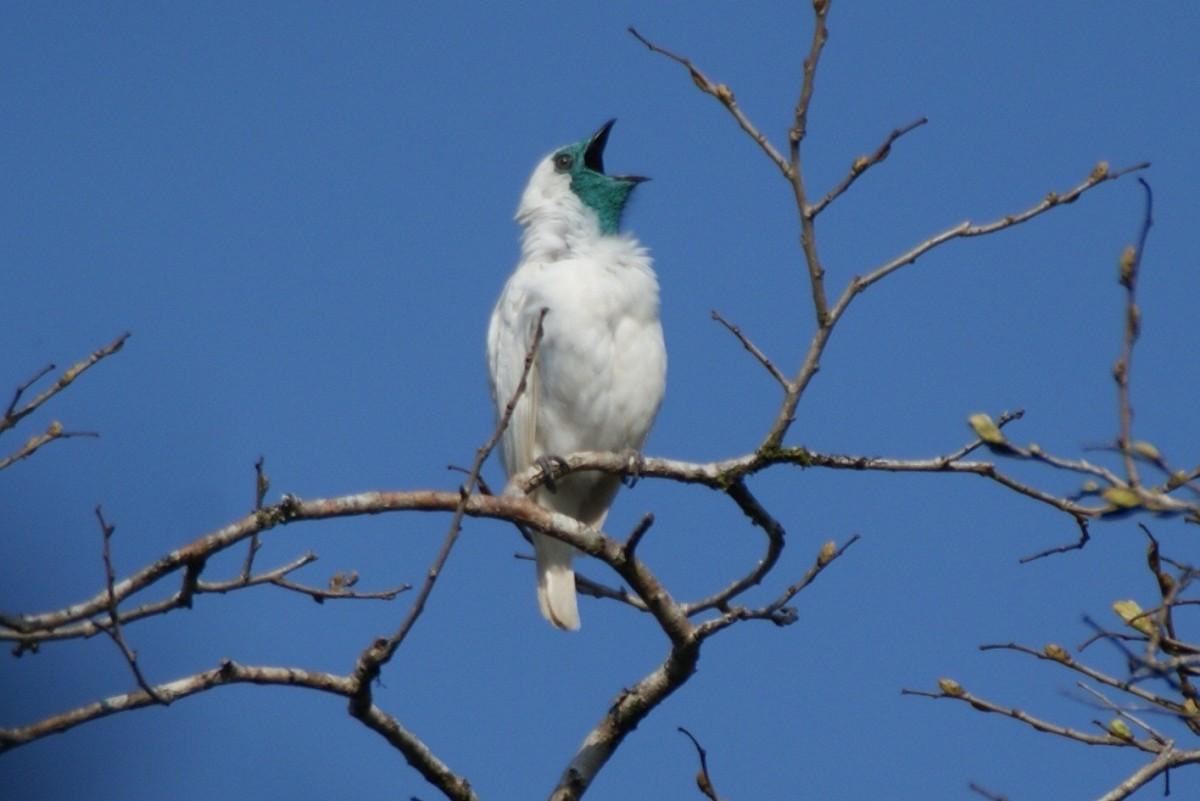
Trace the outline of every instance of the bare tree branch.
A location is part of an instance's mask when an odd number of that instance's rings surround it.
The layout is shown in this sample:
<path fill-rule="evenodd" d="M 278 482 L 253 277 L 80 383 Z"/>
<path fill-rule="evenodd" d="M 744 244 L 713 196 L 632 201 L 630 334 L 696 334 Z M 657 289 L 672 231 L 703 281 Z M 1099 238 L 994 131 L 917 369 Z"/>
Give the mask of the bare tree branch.
<path fill-rule="evenodd" d="M 573 801 L 581 797 L 623 740 L 648 714 L 688 680 L 695 671 L 703 641 L 738 620 L 773 616 L 786 600 L 782 600 L 777 607 L 756 610 L 732 609 L 720 618 L 698 626 L 693 626 L 684 607 L 674 602 L 666 590 L 646 567 L 623 547 L 601 535 L 599 544 L 607 547 L 585 550 L 608 564 L 626 579 L 651 612 L 671 642 L 671 649 L 665 661 L 633 687 L 619 694 L 602 720 L 592 728 L 551 795 L 551 801 Z M 803 580 L 787 590 L 781 598 L 789 599 L 804 588 L 829 564 L 840 555 L 840 551 L 830 554 L 823 548 L 816 565 Z"/>
<path fill-rule="evenodd" d="M 1173 615 L 1174 607 L 1189 601 L 1180 597 L 1198 575 L 1194 569 L 1159 555 L 1159 544 L 1146 526 L 1140 524 L 1149 542 L 1146 564 L 1156 581 L 1162 601 L 1158 607 L 1140 611 L 1136 602 L 1122 601 L 1113 605 L 1125 624 L 1139 632 L 1137 636 L 1107 631 L 1084 619 L 1099 630 L 1089 642 L 1102 638 L 1117 646 L 1129 667 L 1129 676 L 1120 679 L 1082 663 L 1061 646 L 1052 642 L 1040 650 L 1013 643 L 983 645 L 980 650 L 1008 650 L 1056 663 L 1091 680 L 1149 704 L 1149 710 L 1166 714 L 1186 724 L 1193 733 L 1200 733 L 1200 709 L 1190 679 L 1195 670 L 1191 665 L 1200 649 L 1179 639 Z M 967 693 L 956 681 L 940 679 L 938 693 L 915 693 L 930 697 L 962 699 L 981 711 L 1008 714 L 1036 729 L 1092 745 L 1123 745 L 1154 754 L 1154 758 L 1100 798 L 1124 799 L 1155 778 L 1179 766 L 1200 762 L 1200 749 L 1183 751 L 1161 730 L 1149 724 L 1143 716 L 1133 714 L 1129 706 L 1118 703 L 1081 680 L 1076 685 L 1098 700 L 1098 706 L 1117 715 L 1109 722 L 1093 721 L 1104 734 L 1094 735 L 1052 724 L 1012 709 L 988 702 Z M 1147 689 L 1140 679 L 1150 676 L 1164 680 L 1172 695 Z M 1145 656 L 1138 657 L 1125 641 L 1145 642 Z M 1147 737 L 1138 739 L 1129 723 L 1145 732 Z M 1168 563 L 1179 572 L 1173 576 L 1162 567 Z"/>
<path fill-rule="evenodd" d="M 138 685 L 156 702 L 165 705 L 169 703 L 149 685 L 137 662 L 137 654 L 128 646 L 121 629 L 119 612 L 113 591 L 114 573 L 111 557 L 111 540 L 116 528 L 105 520 L 101 506 L 97 505 L 94 511 L 102 532 L 102 559 L 105 575 L 105 582 L 108 605 L 109 625 L 102 629 L 120 650 L 132 672 Z"/>
<path fill-rule="evenodd" d="M 998 714 L 1012 718 L 1040 732 L 1055 735 L 1090 745 L 1122 747 L 1134 747 L 1147 752 L 1157 754 L 1159 750 L 1158 744 L 1151 739 L 1141 740 L 1122 738 L 1112 734 L 1096 735 L 1052 723 L 1035 717 L 1018 709 L 1003 706 L 986 700 L 968 692 L 952 680 L 942 678 L 939 682 L 940 688 L 938 692 L 930 692 L 908 689 L 901 690 L 901 695 L 912 695 L 935 699 L 950 699 L 966 703 L 978 711 Z"/>
<path fill-rule="evenodd" d="M 201 537 L 115 583 L 113 593 L 118 604 L 179 569 L 194 565 L 197 572 L 209 556 L 276 526 L 309 520 L 403 511 L 437 511 L 454 513 L 462 503 L 464 515 L 502 519 L 536 528 L 597 556 L 601 536 L 567 517 L 546 512 L 522 497 L 471 495 L 464 500 L 459 492 L 420 490 L 408 492 L 369 492 L 327 499 L 301 500 L 290 496 Z M 897 459 L 821 453 L 794 446 L 708 463 L 695 463 L 647 457 L 641 469 L 641 476 L 700 484 L 725 492 L 746 477 L 777 464 L 840 470 L 898 472 L 964 473 L 980 476 L 1082 520 L 1103 515 L 1109 506 L 1088 506 L 1055 496 L 1018 481 L 998 470 L 992 462 L 954 459 L 955 453 L 923 459 Z M 30 642 L 40 639 L 58 639 L 53 632 L 106 611 L 107 595 L 102 592 L 85 601 L 54 611 L 16 616 L 0 614 L 0 639 Z M 629 467 L 625 454 L 588 453 L 564 456 L 564 471 L 595 470 L 620 475 Z M 513 488 L 526 493 L 542 480 L 536 467 L 513 477 Z M 964 447 L 977 447 L 978 440 Z"/>
<path fill-rule="evenodd" d="M 1075 660 L 1066 649 L 1051 643 L 1041 650 L 1011 642 L 985 644 L 978 647 L 980 651 L 1002 650 L 1018 652 L 1045 661 L 1053 662 L 1102 684 L 1120 690 L 1159 707 L 1174 714 L 1182 714 L 1184 710 L 1181 705 L 1150 691 L 1139 685 L 1110 676 Z"/>
<path fill-rule="evenodd" d="M 820 331 L 830 323 L 827 294 L 824 283 L 825 271 L 818 254 L 814 219 L 810 212 L 801 154 L 801 145 L 807 134 L 808 115 L 815 86 L 815 76 L 822 51 L 828 37 L 826 20 L 831 0 L 813 0 L 814 22 L 812 39 L 808 55 L 804 59 L 801 91 L 794 113 L 795 123 L 789 134 L 789 176 L 800 225 L 800 243 L 808 273 L 816 324 Z M 794 389 L 799 382 L 793 381 L 792 385 Z"/>
<path fill-rule="evenodd" d="M 828 541 L 822 545 L 814 562 L 802 577 L 783 591 L 775 600 L 760 608 L 731 607 L 719 617 L 709 620 L 697 627 L 697 636 L 703 640 L 735 623 L 747 620 L 767 620 L 780 626 L 790 625 L 796 621 L 797 615 L 795 610 L 786 606 L 795 596 L 805 589 L 831 564 L 843 555 L 847 549 L 856 543 L 860 538 L 856 533 L 839 547 L 834 541 Z"/>
<path fill-rule="evenodd" d="M 12 399 L 0 421 L 0 434 L 13 427 L 24 418 L 35 411 L 57 394 L 67 387 L 78 377 L 101 360 L 119 351 L 129 337 L 130 333 L 124 333 L 107 345 L 97 350 L 62 373 L 54 383 L 27 403 L 18 409 L 18 405 L 23 395 L 30 387 L 55 368 L 53 364 L 41 370 L 17 388 Z"/>
<path fill-rule="evenodd" d="M 550 796 L 551 801 L 574 801 L 582 797 L 596 776 L 629 733 L 652 711 L 692 676 L 695 671 L 699 656 L 700 641 L 689 638 L 686 642 L 674 645 L 663 663 L 631 688 L 621 691 L 613 701 L 605 715 L 590 731 Z"/>
<path fill-rule="evenodd" d="M 442 545 L 408 614 L 390 637 L 377 639 L 359 656 L 352 677 L 355 686 L 348 706 L 350 714 L 384 737 L 404 755 L 407 761 L 431 783 L 451 799 L 466 801 L 475 798 L 468 781 L 447 767 L 420 739 L 403 729 L 397 721 L 381 712 L 373 703 L 372 685 L 379 676 L 384 665 L 390 661 L 420 617 L 461 531 L 461 525 L 469 502 L 473 497 L 483 465 L 507 428 L 520 397 L 524 392 L 544 334 L 543 322 L 549 309 L 543 308 L 537 318 L 519 382 L 488 440 L 477 449 L 473 463 L 458 493 L 459 497 Z"/>
<path fill-rule="evenodd" d="M 324 673 L 293 668 L 244 666 L 230 660 L 224 660 L 216 668 L 152 687 L 154 696 L 144 689 L 112 696 L 48 717 L 28 726 L 0 730 L 0 753 L 50 735 L 65 732 L 82 724 L 115 714 L 158 704 L 155 696 L 167 703 L 217 687 L 241 683 L 303 687 L 348 697 L 353 688 L 347 678 Z"/>
<path fill-rule="evenodd" d="M 765 554 L 748 574 L 736 580 L 722 590 L 691 604 L 684 604 L 685 615 L 691 616 L 715 607 L 725 612 L 728 602 L 748 589 L 759 584 L 774 567 L 782 553 L 785 543 L 785 532 L 783 526 L 772 516 L 750 491 L 743 481 L 739 480 L 730 485 L 727 493 L 754 524 L 763 530 L 767 537 L 767 548 Z"/>
<path fill-rule="evenodd" d="M 99 433 L 86 431 L 64 431 L 61 422 L 53 421 L 43 433 L 32 436 L 18 449 L 6 457 L 0 458 L 0 470 L 7 468 L 19 461 L 31 456 L 42 447 L 56 440 L 80 437 L 99 438 Z"/>
<path fill-rule="evenodd" d="M 1138 769 L 1126 779 L 1107 793 L 1100 797 L 1097 801 L 1121 801 L 1155 778 L 1178 766 L 1200 762 L 1200 750 L 1185 751 L 1181 752 L 1168 747 L 1158 754 L 1154 760 Z"/>
<path fill-rule="evenodd" d="M 814 24 L 812 39 L 809 52 L 804 61 L 800 95 L 794 112 L 795 122 L 793 129 L 789 132 L 790 154 L 790 162 L 795 165 L 799 160 L 799 146 L 807 134 L 807 119 L 815 85 L 815 75 L 822 50 L 828 38 L 826 20 L 830 5 L 830 0 L 813 0 Z"/>
<path fill-rule="evenodd" d="M 1139 181 L 1145 192 L 1145 210 L 1137 245 L 1126 248 L 1120 259 L 1119 282 L 1125 288 L 1126 302 L 1125 325 L 1121 353 L 1113 368 L 1113 374 L 1118 390 L 1118 433 L 1117 444 L 1123 458 L 1130 487 L 1137 487 L 1140 482 L 1137 470 L 1133 445 L 1132 430 L 1133 413 L 1130 396 L 1130 375 L 1132 368 L 1133 351 L 1140 332 L 1141 314 L 1136 302 L 1136 291 L 1140 265 L 1150 229 L 1152 225 L 1153 195 L 1149 185 L 1143 178 L 1139 177 Z"/>
<path fill-rule="evenodd" d="M 204 594 L 225 594 L 255 586 L 270 584 L 311 597 L 315 600 L 366 599 L 390 600 L 411 587 L 404 585 L 379 592 L 356 592 L 345 589 L 322 590 L 286 581 L 285 577 L 318 559 L 311 551 L 280 567 L 244 578 L 239 577 L 224 581 L 203 581 L 199 579 L 199 562 L 189 563 L 179 590 L 168 597 L 119 612 L 118 620 L 122 625 L 182 608 L 190 608 L 194 596 Z M 13 654 L 19 655 L 26 650 L 36 651 L 40 642 L 73 639 L 86 639 L 104 632 L 107 627 L 105 610 L 101 610 L 96 616 L 48 629 L 31 629 L 23 631 L 25 618 L 0 615 L 0 640 L 12 640 L 18 642 Z M 123 597 L 119 591 L 113 590 L 118 597 Z"/>
<path fill-rule="evenodd" d="M 647 513 L 638 522 L 626 540 L 625 545 L 626 553 L 632 556 L 635 552 L 642 539 L 656 519 L 652 513 Z"/>
<path fill-rule="evenodd" d="M 873 166 L 885 160 L 890 153 L 892 145 L 901 137 L 915 129 L 928 123 L 927 117 L 922 117 L 907 124 L 892 130 L 881 145 L 872 154 L 859 156 L 852 164 L 846 177 L 820 201 L 808 207 L 806 212 L 809 217 L 815 218 L 831 203 L 852 186 L 855 181 Z"/>
<path fill-rule="evenodd" d="M 29 379 L 18 385 L 10 402 L 5 410 L 4 417 L 6 420 L 13 417 L 16 407 L 24 393 L 34 384 L 50 372 L 57 368 L 53 362 L 35 372 Z"/>
<path fill-rule="evenodd" d="M 466 480 L 460 489 L 460 498 L 454 509 L 452 518 L 441 549 L 427 573 L 425 581 L 411 607 L 408 615 L 382 649 L 376 643 L 361 656 L 356 671 L 359 682 L 359 693 L 355 698 L 355 703 L 369 703 L 370 687 L 383 664 L 390 660 L 419 618 L 461 530 L 461 524 L 484 463 L 506 430 L 521 395 L 525 392 L 527 380 L 537 356 L 544 332 L 543 322 L 549 309 L 543 308 L 539 314 L 534 328 L 532 342 L 526 355 L 520 380 L 488 440 L 478 448 Z"/>
<path fill-rule="evenodd" d="M 712 82 L 689 58 L 678 55 L 653 43 L 641 35 L 634 27 L 630 26 L 628 32 L 651 51 L 662 55 L 687 69 L 695 85 L 703 92 L 715 98 L 727 109 L 744 132 L 756 142 L 768 158 L 781 172 L 785 178 L 790 178 L 790 169 L 788 163 L 767 138 L 765 134 L 761 133 L 736 104 L 732 90 L 725 84 Z"/>
<path fill-rule="evenodd" d="M 1090 533 L 1087 519 L 1076 516 L 1075 521 L 1079 529 L 1079 538 L 1073 542 L 1061 545 L 1053 546 L 1020 558 L 1018 563 L 1025 564 L 1051 556 L 1065 553 L 1085 547 L 1090 540 Z"/>
<path fill-rule="evenodd" d="M 700 769 L 696 776 L 696 783 L 701 793 L 711 801 L 721 801 L 714 787 L 708 768 L 707 753 L 693 734 L 684 727 L 680 726 L 676 729 L 688 738 L 696 749 L 700 764 Z"/>
<path fill-rule="evenodd" d="M 1102 693 L 1079 680 L 1075 685 L 1096 698 L 1102 707 L 1113 712 L 1119 717 L 1132 722 L 1144 731 L 1156 742 L 1162 746 L 1169 746 L 1168 740 L 1157 730 L 1149 725 L 1142 719 L 1134 715 L 1128 710 L 1118 705 Z"/>
<path fill-rule="evenodd" d="M 1150 166 L 1149 162 L 1143 162 L 1119 170 L 1111 171 L 1106 163 L 1102 162 L 1094 168 L 1086 179 L 1074 187 L 1061 194 L 1051 191 L 1038 203 L 1018 213 L 1006 215 L 993 221 L 976 225 L 967 221 L 944 231 L 922 242 L 900 256 L 853 280 L 835 308 L 834 317 L 839 317 L 853 297 L 897 270 L 915 261 L 921 256 L 953 239 L 989 235 L 1028 221 L 1054 208 L 1072 203 L 1087 191 L 1103 183 L 1117 179 L 1132 172 L 1144 170 Z"/>
<path fill-rule="evenodd" d="M 990 801 L 1010 801 L 1006 796 L 988 790 L 975 782 L 970 782 L 967 788 L 977 794 Z"/>
<path fill-rule="evenodd" d="M 823 322 L 819 321 L 803 361 L 791 383 L 792 390 L 787 393 L 779 411 L 759 450 L 768 451 L 780 447 L 792 423 L 799 400 L 819 368 L 820 361 L 835 325 L 843 316 L 855 298 L 872 285 L 905 266 L 913 263 L 926 253 L 954 239 L 992 234 L 1023 223 L 1053 208 L 1073 202 L 1084 193 L 1102 183 L 1116 179 L 1128 173 L 1148 167 L 1149 163 L 1142 163 L 1122 170 L 1110 171 L 1106 165 L 1098 165 L 1085 181 L 1061 195 L 1052 191 L 1040 202 L 1021 212 L 1007 215 L 991 222 L 978 225 L 965 222 L 927 239 L 903 254 L 887 262 L 864 275 L 853 278 L 843 291 Z"/>
<path fill-rule="evenodd" d="M 114 584 L 113 595 L 118 603 L 180 569 L 189 568 L 198 574 L 209 557 L 260 532 L 295 522 L 405 510 L 454 512 L 463 498 L 459 492 L 416 491 L 412 492 L 370 492 L 336 498 L 304 501 L 288 495 L 279 503 L 243 517 L 171 552 Z M 553 518 L 527 499 L 471 495 L 466 503 L 466 515 L 514 520 L 533 526 L 543 526 L 579 544 L 592 543 L 597 535 L 569 518 L 559 516 Z M 21 615 L 0 615 L 0 639 L 21 640 L 37 632 L 49 632 L 107 611 L 109 593 L 101 592 L 84 601 L 52 612 Z"/>
<path fill-rule="evenodd" d="M 372 704 L 361 713 L 354 716 L 379 734 L 405 757 L 406 761 L 431 784 L 436 787 L 451 801 L 479 801 L 469 782 L 454 772 L 423 743 L 406 729 L 394 718 Z"/>
<path fill-rule="evenodd" d="M 649 611 L 644 602 L 623 587 L 617 588 L 610 587 L 577 573 L 576 578 L 576 590 L 582 594 L 601 599 L 610 599 L 626 604 L 644 613 Z"/>
<path fill-rule="evenodd" d="M 728 322 L 718 311 L 713 310 L 710 316 L 733 334 L 741 343 L 746 350 L 751 353 L 776 381 L 787 391 L 792 387 L 787 378 L 771 361 L 742 331 L 738 326 Z"/>
<path fill-rule="evenodd" d="M 411 585 L 406 583 L 382 591 L 357 591 L 349 589 L 335 581 L 329 588 L 321 588 L 293 582 L 281 576 L 269 579 L 265 582 L 280 588 L 308 596 L 318 603 L 322 603 L 327 600 L 393 600 L 402 593 L 412 589 Z"/>
<path fill-rule="evenodd" d="M 264 457 L 260 455 L 254 464 L 255 472 L 255 511 L 261 511 L 268 491 L 270 487 L 270 481 L 265 471 L 264 465 L 265 461 Z M 252 572 L 254 559 L 260 547 L 259 537 L 255 533 L 251 538 L 243 564 L 242 573 L 242 579 L 245 580 L 249 578 Z"/>

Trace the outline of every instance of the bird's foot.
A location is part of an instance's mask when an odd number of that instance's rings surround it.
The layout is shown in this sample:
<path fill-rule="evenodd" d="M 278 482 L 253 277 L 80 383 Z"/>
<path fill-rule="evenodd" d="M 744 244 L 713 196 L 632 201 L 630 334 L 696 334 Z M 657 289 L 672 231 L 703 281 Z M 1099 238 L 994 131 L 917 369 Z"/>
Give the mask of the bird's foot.
<path fill-rule="evenodd" d="M 645 466 L 645 459 L 642 453 L 634 449 L 630 448 L 622 452 L 622 456 L 626 461 L 626 468 L 621 480 L 624 485 L 631 489 L 638 483 Z"/>
<path fill-rule="evenodd" d="M 551 493 L 558 492 L 555 477 L 556 471 L 565 471 L 570 467 L 564 458 L 556 455 L 545 454 L 535 458 L 534 463 L 541 471 L 541 483 Z"/>

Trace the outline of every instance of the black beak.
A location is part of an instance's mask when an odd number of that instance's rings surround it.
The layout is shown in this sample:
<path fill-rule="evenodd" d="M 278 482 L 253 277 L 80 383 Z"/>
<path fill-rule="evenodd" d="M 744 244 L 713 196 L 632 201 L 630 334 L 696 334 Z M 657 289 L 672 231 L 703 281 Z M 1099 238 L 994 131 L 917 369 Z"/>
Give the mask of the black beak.
<path fill-rule="evenodd" d="M 604 123 L 592 136 L 584 153 L 584 163 L 587 168 L 604 175 L 603 154 L 610 132 L 617 119 L 613 118 Z"/>
<path fill-rule="evenodd" d="M 587 168 L 604 175 L 603 155 L 611 130 L 617 120 L 613 118 L 605 122 L 592 136 L 584 152 L 584 163 Z M 633 183 L 640 183 L 650 179 L 642 176 L 612 176 L 613 178 Z"/>

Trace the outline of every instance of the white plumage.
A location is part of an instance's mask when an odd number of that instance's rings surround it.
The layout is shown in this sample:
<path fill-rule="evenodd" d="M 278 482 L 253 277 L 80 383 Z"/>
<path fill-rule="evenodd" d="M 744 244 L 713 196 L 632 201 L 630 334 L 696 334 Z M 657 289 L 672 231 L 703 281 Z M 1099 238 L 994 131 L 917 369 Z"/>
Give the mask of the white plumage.
<path fill-rule="evenodd" d="M 525 391 L 516 406 L 502 442 L 503 462 L 510 477 L 543 457 L 563 456 L 578 451 L 640 451 L 659 407 L 665 388 L 666 356 L 660 322 L 658 284 L 647 253 L 632 236 L 616 231 L 626 197 L 641 178 L 604 175 L 601 157 L 612 121 L 586 141 L 552 153 L 537 166 L 521 199 L 516 218 L 523 227 L 520 263 L 501 293 L 489 323 L 487 351 L 493 399 L 500 413 L 517 388 L 541 309 L 546 308 L 543 339 Z M 544 617 L 559 629 L 579 628 L 571 546 L 534 532 L 539 607 Z M 558 479 L 555 492 L 543 486 L 533 496 L 540 505 L 600 528 L 619 485 L 619 477 L 584 471 Z"/>

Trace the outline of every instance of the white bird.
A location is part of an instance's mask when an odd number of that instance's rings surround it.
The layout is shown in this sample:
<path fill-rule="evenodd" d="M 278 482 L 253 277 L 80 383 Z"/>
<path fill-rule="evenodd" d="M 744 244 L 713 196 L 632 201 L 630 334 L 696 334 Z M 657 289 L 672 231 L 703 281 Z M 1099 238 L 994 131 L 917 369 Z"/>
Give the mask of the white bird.
<path fill-rule="evenodd" d="M 554 151 L 536 166 L 519 204 L 515 219 L 523 228 L 520 263 L 504 287 L 490 319 L 487 348 L 492 395 L 499 415 L 515 393 L 541 310 L 547 308 L 538 355 L 502 440 L 503 462 L 510 477 L 536 463 L 546 468 L 553 459 L 581 450 L 640 453 L 665 391 L 666 354 L 660 321 L 658 282 L 646 250 L 630 235 L 619 232 L 620 217 L 631 192 L 645 177 L 605 175 L 602 155 L 615 119 L 609 121 L 587 140 Z M 559 629 L 579 629 L 572 547 L 543 534 L 532 533 L 536 557 L 538 605 L 543 616 Z M 592 471 L 573 473 L 534 491 L 536 503 L 599 529 L 619 486 L 619 477 Z"/>

